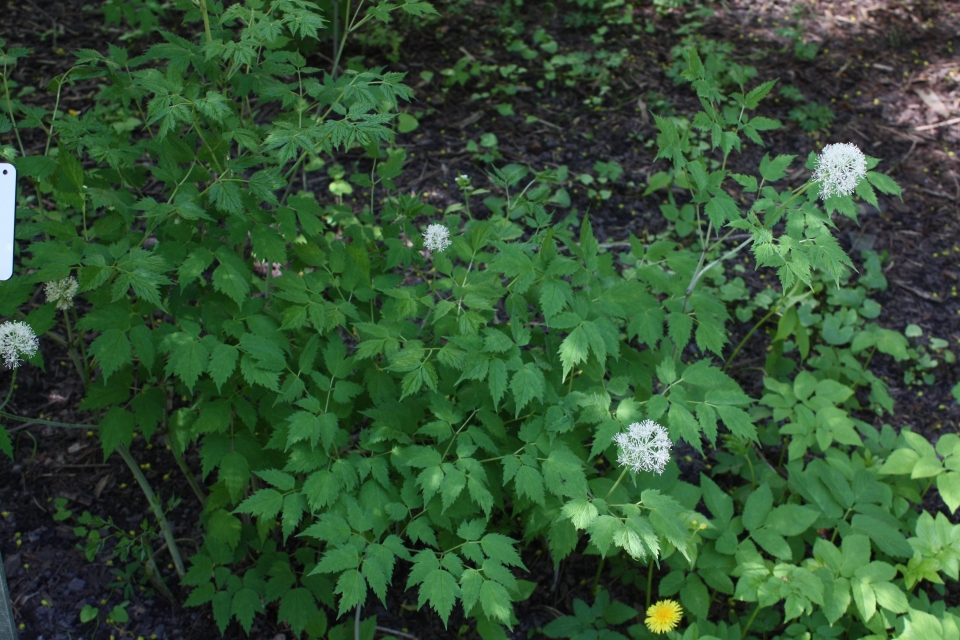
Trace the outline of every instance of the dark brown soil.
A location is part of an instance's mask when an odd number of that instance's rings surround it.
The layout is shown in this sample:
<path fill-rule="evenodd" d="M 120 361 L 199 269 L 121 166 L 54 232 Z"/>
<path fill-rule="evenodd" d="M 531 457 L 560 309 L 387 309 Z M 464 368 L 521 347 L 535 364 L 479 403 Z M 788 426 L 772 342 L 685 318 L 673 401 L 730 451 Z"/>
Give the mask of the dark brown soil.
<path fill-rule="evenodd" d="M 960 70 L 952 43 L 960 44 L 960 5 L 946 0 L 811 2 L 806 33 L 823 48 L 813 61 L 798 60 L 775 28 L 792 20 L 790 2 L 733 0 L 720 4 L 701 32 L 734 43 L 734 59 L 757 67 L 757 81 L 775 78 L 798 87 L 808 99 L 830 105 L 836 116 L 829 134 L 809 135 L 794 124 L 766 138 L 771 149 L 804 157 L 830 142 L 855 142 L 904 188 L 903 201 L 881 196 L 881 210 L 865 207 L 858 225 L 843 218 L 836 236 L 858 264 L 854 244 L 890 253 L 886 275 L 891 288 L 873 297 L 883 306 L 880 324 L 901 331 L 910 323 L 923 327 L 925 337 L 945 338 L 956 352 L 960 339 L 958 284 L 960 277 L 960 144 L 960 124 L 954 121 L 960 110 Z M 420 128 L 399 140 L 410 150 L 407 170 L 400 183 L 441 207 L 458 199 L 454 178 L 464 172 L 483 187 L 485 168 L 473 160 L 465 145 L 487 131 L 496 134 L 504 162 L 523 162 L 538 170 L 567 164 L 572 174 L 591 170 L 596 160 L 616 160 L 626 171 L 606 201 L 588 199 L 584 189 L 573 193 L 573 206 L 588 213 L 600 241 L 623 241 L 631 233 L 643 239 L 665 229 L 658 196 L 641 197 L 647 177 L 662 169 L 645 143 L 656 135 L 643 101 L 658 100 L 685 115 L 697 109 L 691 89 L 677 85 L 663 72 L 684 21 L 678 12 L 658 18 L 644 2 L 635 17 L 655 20 L 657 31 L 632 41 L 630 27 L 614 27 L 605 35 L 608 43 L 622 41 L 632 54 L 613 74 L 611 90 L 598 108 L 583 103 L 597 91 L 589 85 L 522 91 L 511 100 L 516 116 L 499 116 L 493 100 L 470 101 L 472 86 L 440 92 L 440 73 L 466 53 L 501 65 L 521 62 L 500 45 L 498 3 L 474 1 L 466 14 L 451 14 L 428 28 L 406 33 L 393 68 L 410 72 L 408 82 L 416 87 L 421 71 L 433 71 L 434 80 L 417 88 Z M 146 502 L 119 456 L 103 461 L 98 441 L 84 431 L 12 424 L 16 460 L 0 459 L 0 543 L 22 639 L 137 637 L 204 640 L 218 636 L 209 608 L 183 609 L 131 585 L 131 594 L 112 584 L 121 562 L 107 553 L 87 562 L 70 527 L 53 520 L 54 498 L 66 498 L 75 515 L 88 509 L 127 530 L 136 529 L 147 513 Z M 85 0 L 7 2 L 0 32 L 10 46 L 31 46 L 36 52 L 17 72 L 17 82 L 41 87 L 70 67 L 74 49 L 104 49 L 124 32 L 103 27 L 102 15 Z M 536 589 L 531 599 L 517 605 L 516 639 L 571 610 L 574 597 L 587 599 L 599 559 L 576 553 L 563 562 L 556 577 L 544 545 L 533 541 L 523 555 Z M 934 385 L 906 387 L 898 364 L 878 355 L 870 368 L 887 378 L 896 414 L 882 418 L 861 416 L 866 421 L 911 427 L 930 437 L 959 430 L 960 408 L 949 392 L 958 379 L 958 366 L 939 365 Z M 47 371 L 22 366 L 8 411 L 63 422 L 94 422 L 95 416 L 77 410 L 82 393 L 66 354 L 48 340 L 41 344 Z M 162 442 L 139 439 L 130 448 L 163 498 L 183 499 L 170 516 L 178 538 L 200 539 L 195 525 L 200 507 Z M 447 631 L 427 609 L 415 612 L 415 597 L 393 589 L 386 605 L 368 604 L 364 615 L 378 614 L 378 624 L 426 638 L 450 638 L 463 620 L 454 616 Z M 530 0 L 519 10 L 526 18 L 526 42 L 537 27 L 548 29 L 565 49 L 593 50 L 591 27 L 571 28 Z M 106 611 L 128 599 L 131 620 L 120 629 L 80 624 L 77 613 L 87 603 Z M 96 86 L 81 83 L 65 89 L 60 108 L 84 111 L 96 96 Z M 626 603 L 642 609 L 643 589 L 614 580 L 605 571 L 599 582 Z M 730 159 L 733 169 L 753 173 L 764 151 L 752 145 Z M 291 631 L 261 618 L 250 635 L 255 638 L 291 639 Z M 766 340 L 752 340 L 738 363 L 762 365 Z M 766 101 L 760 113 L 788 123 L 789 100 Z M 771 269 L 755 275 L 749 267 L 744 277 L 754 292 L 777 280 Z M 745 389 L 758 398 L 760 380 L 745 368 L 738 374 Z M 27 139 L 28 152 L 41 152 L 43 140 Z M 749 326 L 736 325 L 731 340 L 738 343 Z M 244 633 L 233 623 L 225 637 L 240 638 Z M 309 187 L 326 194 L 326 184 L 318 178 Z M 370 64 L 385 64 L 383 58 L 368 51 Z M 177 584 L 170 568 L 163 568 L 168 584 Z M 949 605 L 958 604 L 956 589 L 949 590 Z M 935 496 L 926 508 L 944 508 Z M 186 464 L 200 468 L 194 452 Z M 792 187 L 807 176 L 797 171 Z M 0 382 L 4 396 L 10 372 Z M 186 594 L 171 586 L 177 599 Z M 526 125 L 527 114 L 539 119 Z"/>

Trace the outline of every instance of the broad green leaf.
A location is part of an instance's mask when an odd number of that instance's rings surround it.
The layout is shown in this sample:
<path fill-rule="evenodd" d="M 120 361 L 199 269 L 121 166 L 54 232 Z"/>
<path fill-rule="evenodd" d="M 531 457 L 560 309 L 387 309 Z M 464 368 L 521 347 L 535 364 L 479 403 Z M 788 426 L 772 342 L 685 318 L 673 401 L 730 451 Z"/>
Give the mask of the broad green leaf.
<path fill-rule="evenodd" d="M 724 491 L 710 478 L 706 474 L 700 473 L 701 487 L 705 504 L 712 514 L 721 522 L 725 524 L 732 520 L 734 513 L 733 499 Z"/>
<path fill-rule="evenodd" d="M 700 618 L 706 619 L 708 616 L 708 611 L 711 600 L 709 592 L 707 588 L 696 574 L 689 575 L 680 591 L 680 598 L 685 610 Z"/>
<path fill-rule="evenodd" d="M 750 493 L 746 501 L 742 517 L 744 527 L 751 532 L 760 528 L 764 523 L 773 506 L 773 496 L 770 488 L 765 482 L 756 488 L 757 489 Z"/>
<path fill-rule="evenodd" d="M 784 536 L 793 536 L 801 534 L 808 529 L 820 515 L 814 509 L 794 504 L 785 504 L 774 508 L 766 518 L 765 525 Z"/>
<path fill-rule="evenodd" d="M 936 481 L 938 492 L 952 514 L 960 507 L 960 472 L 952 471 L 938 476 Z"/>

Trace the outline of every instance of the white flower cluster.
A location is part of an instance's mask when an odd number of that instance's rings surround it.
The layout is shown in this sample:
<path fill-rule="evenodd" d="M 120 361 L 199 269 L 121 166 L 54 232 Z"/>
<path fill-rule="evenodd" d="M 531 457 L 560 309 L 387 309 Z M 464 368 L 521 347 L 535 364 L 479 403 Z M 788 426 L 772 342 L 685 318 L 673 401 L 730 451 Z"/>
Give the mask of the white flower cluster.
<path fill-rule="evenodd" d="M 430 224 L 423 235 L 426 248 L 432 251 L 442 252 L 451 244 L 449 230 L 441 224 Z"/>
<path fill-rule="evenodd" d="M 657 423 L 650 420 L 645 420 L 641 423 L 634 423 L 629 425 L 627 433 L 618 433 L 613 440 L 620 448 L 618 462 L 623 466 L 632 468 L 635 473 L 642 471 L 651 471 L 661 475 L 670 459 L 672 443 L 665 429 Z"/>
<path fill-rule="evenodd" d="M 39 347 L 39 342 L 32 328 L 24 322 L 18 321 L 9 321 L 0 325 L 0 353 L 8 367 L 15 368 L 19 366 L 21 356 L 32 357 L 37 351 Z"/>
<path fill-rule="evenodd" d="M 60 280 L 45 283 L 45 293 L 47 298 L 47 302 L 55 302 L 58 310 L 65 310 L 73 307 L 73 299 L 78 290 L 78 280 L 71 276 Z"/>
<path fill-rule="evenodd" d="M 840 196 L 852 194 L 860 180 L 866 176 L 866 159 L 864 155 L 856 145 L 848 143 L 827 145 L 816 159 L 813 179 L 820 183 L 820 197 L 824 200 L 834 195 Z"/>

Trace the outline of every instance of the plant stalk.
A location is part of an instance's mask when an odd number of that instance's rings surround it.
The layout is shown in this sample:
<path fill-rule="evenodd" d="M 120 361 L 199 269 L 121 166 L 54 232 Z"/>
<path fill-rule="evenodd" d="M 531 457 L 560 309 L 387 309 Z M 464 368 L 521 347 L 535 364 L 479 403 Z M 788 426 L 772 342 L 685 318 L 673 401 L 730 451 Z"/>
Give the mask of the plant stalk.
<path fill-rule="evenodd" d="M 163 439 L 164 444 L 170 449 L 180 469 L 186 478 L 188 483 L 201 504 L 204 505 L 206 500 L 206 494 L 197 482 L 191 470 L 188 466 L 183 458 L 178 452 L 176 448 L 172 446 L 168 437 L 164 434 Z"/>
<path fill-rule="evenodd" d="M 178 576 L 182 579 L 185 574 L 184 564 L 171 527 L 163 511 L 161 502 L 154 493 L 148 481 L 141 471 L 138 464 L 124 444 L 119 444 L 117 450 L 133 474 L 152 509 L 170 553 Z"/>
<path fill-rule="evenodd" d="M 361 606 L 359 603 L 356 607 L 355 617 L 354 632 L 354 640 L 360 640 L 361 613 Z"/>

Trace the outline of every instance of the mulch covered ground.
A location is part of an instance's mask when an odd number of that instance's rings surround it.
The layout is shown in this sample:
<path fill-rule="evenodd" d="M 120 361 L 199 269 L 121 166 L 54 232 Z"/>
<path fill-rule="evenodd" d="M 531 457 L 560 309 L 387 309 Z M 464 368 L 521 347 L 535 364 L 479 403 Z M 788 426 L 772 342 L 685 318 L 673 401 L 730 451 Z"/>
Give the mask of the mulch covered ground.
<path fill-rule="evenodd" d="M 880 324 L 901 331 L 910 323 L 923 327 L 925 337 L 946 338 L 955 352 L 960 344 L 960 302 L 956 289 L 960 275 L 960 144 L 960 58 L 952 50 L 960 41 L 960 5 L 943 0 L 915 1 L 792 2 L 729 0 L 706 20 L 701 33 L 734 43 L 734 59 L 758 68 L 757 82 L 776 77 L 797 87 L 807 99 L 830 105 L 836 117 L 829 134 L 810 135 L 794 124 L 766 138 L 775 152 L 803 157 L 830 142 L 855 142 L 904 188 L 904 201 L 881 196 L 881 210 L 864 207 L 859 223 L 838 219 L 840 243 L 859 262 L 854 246 L 889 252 L 888 290 L 873 297 L 883 306 Z M 605 34 L 608 49 L 628 48 L 629 55 L 614 76 L 600 107 L 584 104 L 597 90 L 585 83 L 571 89 L 552 82 L 546 91 L 522 90 L 511 100 L 516 116 L 499 116 L 493 100 L 471 101 L 472 86 L 440 91 L 441 72 L 466 54 L 499 65 L 523 63 L 501 45 L 499 2 L 472 2 L 466 14 L 452 14 L 434 26 L 406 33 L 393 69 L 409 71 L 408 83 L 417 87 L 419 129 L 398 139 L 410 152 L 402 185 L 442 207 L 458 198 L 453 178 L 465 172 L 481 187 L 485 168 L 473 160 L 465 145 L 487 132 L 496 134 L 504 162 L 523 162 L 536 169 L 567 165 L 573 175 L 592 170 L 595 161 L 616 160 L 626 171 L 607 200 L 588 199 L 585 188 L 573 193 L 573 206 L 588 213 L 601 242 L 648 237 L 665 228 L 658 195 L 641 196 L 648 176 L 663 168 L 652 161 L 654 125 L 645 106 L 691 114 L 698 108 L 694 94 L 665 76 L 670 50 L 682 38 L 674 32 L 686 22 L 678 12 L 658 18 L 644 2 L 635 17 L 653 20 L 657 30 L 649 34 L 618 25 Z M 209 608 L 183 609 L 163 599 L 113 585 L 122 562 L 105 552 L 90 563 L 77 548 L 71 526 L 54 521 L 54 498 L 65 498 L 76 515 L 86 509 L 133 531 L 146 516 L 147 506 L 128 469 L 116 455 L 105 462 L 95 436 L 79 431 L 10 423 L 17 459 L 0 458 L 0 543 L 22 639 L 149 637 L 204 640 L 218 636 Z M 103 49 L 125 32 L 103 26 L 102 14 L 86 0 L 7 2 L 0 32 L 10 46 L 32 46 L 35 55 L 15 73 L 18 83 L 41 87 L 70 67 L 74 49 Z M 959 367 L 939 364 L 934 385 L 905 387 L 900 367 L 878 355 L 870 366 L 887 377 L 896 412 L 892 417 L 861 416 L 864 420 L 910 427 L 928 436 L 957 431 L 960 409 L 950 394 Z M 533 543 L 523 557 L 538 588 L 529 600 L 516 606 L 520 622 L 512 637 L 528 637 L 527 632 L 572 609 L 574 597 L 587 599 L 598 558 L 574 553 L 555 575 L 545 549 Z M 8 412 L 68 422 L 91 421 L 90 415 L 75 411 L 83 394 L 67 355 L 49 340 L 41 343 L 48 371 L 22 366 Z M 161 442 L 140 439 L 130 448 L 163 498 L 183 498 L 170 516 L 178 538 L 200 538 L 194 526 L 201 508 Z M 365 616 L 379 612 L 378 624 L 422 638 L 449 638 L 463 620 L 453 617 L 449 632 L 425 609 L 417 613 L 414 600 L 395 589 L 384 608 L 378 603 L 368 605 Z M 517 10 L 526 23 L 524 41 L 540 26 L 554 35 L 562 51 L 593 50 L 592 27 L 572 28 L 531 0 Z M 814 61 L 796 59 L 790 43 L 774 31 L 791 23 L 796 6 L 807 6 L 806 33 L 822 47 Z M 78 612 L 87 603 L 106 611 L 127 599 L 130 621 L 118 628 L 79 623 Z M 96 97 L 96 86 L 80 84 L 64 88 L 60 108 L 84 111 Z M 643 592 L 606 576 L 600 580 L 621 600 L 641 609 Z M 764 151 L 752 145 L 730 160 L 733 170 L 753 173 Z M 274 623 L 260 619 L 250 637 L 281 640 L 293 634 Z M 759 113 L 788 122 L 789 100 L 764 102 Z M 757 276 L 748 268 L 744 277 L 753 291 L 777 281 L 771 269 Z M 761 366 L 765 341 L 755 340 L 738 358 Z M 745 369 L 740 378 L 745 389 L 756 397 L 760 379 Z M 328 193 L 322 171 L 308 183 L 318 194 Z M 185 598 L 168 567 L 165 571 L 176 597 Z M 43 139 L 27 139 L 30 153 L 42 152 Z M 0 373 L 0 390 L 5 395 L 10 373 Z M 747 326 L 736 326 L 731 340 L 736 345 Z M 367 51 L 369 64 L 384 64 L 384 58 Z M 243 637 L 238 625 L 230 626 L 227 638 Z M 956 589 L 949 590 L 948 605 L 960 604 Z M 434 71 L 433 81 L 420 83 L 421 71 Z M 806 172 L 796 172 L 793 187 L 806 180 Z M 716 603 L 716 616 L 726 616 L 725 603 Z M 188 454 L 187 463 L 199 470 L 197 458 Z M 927 509 L 942 506 L 933 498 Z M 314 65 L 329 66 L 319 56 Z"/>

